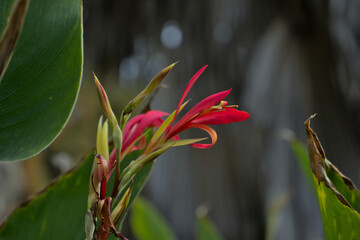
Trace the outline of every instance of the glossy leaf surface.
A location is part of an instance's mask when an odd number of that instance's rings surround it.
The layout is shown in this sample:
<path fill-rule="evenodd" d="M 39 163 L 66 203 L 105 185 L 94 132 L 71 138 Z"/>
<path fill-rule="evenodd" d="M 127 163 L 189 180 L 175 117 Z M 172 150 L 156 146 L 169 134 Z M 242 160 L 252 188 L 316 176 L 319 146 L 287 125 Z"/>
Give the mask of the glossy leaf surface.
<path fill-rule="evenodd" d="M 78 93 L 81 80 L 83 60 L 82 29 L 82 6 L 80 0 L 31 0 L 29 4 L 22 29 L 11 57 L 0 83 L 0 161 L 22 160 L 35 155 L 51 143 L 61 131 L 68 119 L 74 106 Z M 6 28 L 14 0 L 1 0 L 0 5 L 0 33 Z"/>

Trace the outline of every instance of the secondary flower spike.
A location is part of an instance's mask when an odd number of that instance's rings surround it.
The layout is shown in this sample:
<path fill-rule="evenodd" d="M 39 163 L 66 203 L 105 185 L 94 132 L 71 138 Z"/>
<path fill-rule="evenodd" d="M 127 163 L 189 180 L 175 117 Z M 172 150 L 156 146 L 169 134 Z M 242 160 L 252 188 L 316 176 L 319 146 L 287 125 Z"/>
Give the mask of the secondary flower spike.
<path fill-rule="evenodd" d="M 95 74 L 94 72 L 93 74 L 97 91 L 99 99 L 100 102 L 104 113 L 109 120 L 111 124 L 112 128 L 116 125 L 118 124 L 117 120 L 109 102 L 107 95 L 103 87 L 100 83 L 98 79 Z"/>

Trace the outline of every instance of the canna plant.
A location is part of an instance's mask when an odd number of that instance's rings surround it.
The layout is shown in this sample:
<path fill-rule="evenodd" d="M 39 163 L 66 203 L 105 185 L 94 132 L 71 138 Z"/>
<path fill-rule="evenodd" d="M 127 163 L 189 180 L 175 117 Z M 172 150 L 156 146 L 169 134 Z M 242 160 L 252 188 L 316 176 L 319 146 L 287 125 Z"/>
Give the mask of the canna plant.
<path fill-rule="evenodd" d="M 210 95 L 191 108 L 185 114 L 181 114 L 185 107 L 190 102 L 185 100 L 190 90 L 207 66 L 200 69 L 190 80 L 183 93 L 175 110 L 171 114 L 153 109 L 132 117 L 134 111 L 159 85 L 176 64 L 172 64 L 157 74 L 150 82 L 147 87 L 125 106 L 118 118 L 113 111 L 105 90 L 94 74 L 96 88 L 105 117 L 101 116 L 97 128 L 96 149 L 86 154 L 83 160 L 79 162 L 77 166 L 15 210 L 0 226 L 0 239 L 94 239 L 98 240 L 109 239 L 127 239 L 121 233 L 121 224 L 128 209 L 143 187 L 157 157 L 172 147 L 189 145 L 195 148 L 209 148 L 217 142 L 217 135 L 214 129 L 209 126 L 243 121 L 251 116 L 247 113 L 236 109 L 237 105 L 228 105 L 224 98 L 230 94 L 231 89 Z M 210 136 L 211 143 L 202 143 L 207 138 L 198 138 L 182 139 L 179 135 L 184 131 L 193 128 L 201 129 Z M 16 230 L 21 226 L 21 231 Z"/>
<path fill-rule="evenodd" d="M 248 113 L 235 109 L 236 105 L 229 105 L 223 99 L 230 93 L 231 89 L 210 95 L 194 106 L 177 121 L 177 117 L 189 101 L 184 102 L 186 97 L 190 90 L 207 66 L 200 69 L 191 79 L 185 89 L 175 110 L 170 114 L 161 111 L 153 110 L 138 115 L 130 119 L 132 111 L 160 84 L 175 64 L 172 64 L 160 72 L 139 95 L 126 106 L 118 121 L 113 112 L 106 93 L 96 76 L 94 76 L 98 94 L 103 111 L 107 119 L 100 118 L 98 126 L 96 152 L 89 187 L 88 207 L 85 223 L 86 238 L 89 240 L 94 238 L 98 240 L 107 239 L 112 234 L 121 239 L 127 239 L 118 231 L 116 226 L 124 214 L 129 202 L 133 189 L 134 184 L 133 179 L 136 174 L 149 164 L 153 163 L 156 158 L 170 148 L 175 146 L 190 145 L 195 148 L 209 148 L 217 142 L 217 135 L 215 130 L 208 125 L 224 124 L 243 121 L 251 117 Z M 199 143 L 207 138 L 182 139 L 177 135 L 190 128 L 198 128 L 208 133 L 211 139 L 211 143 Z M 123 170 L 120 166 L 124 158 L 135 150 L 143 152 L 136 158 L 132 160 Z M 113 148 L 109 153 L 108 133 L 109 125 L 112 132 Z M 113 173 L 115 177 L 113 184 L 109 186 L 109 180 Z M 107 195 L 108 187 L 112 187 L 111 194 Z M 147 140 L 148 131 L 154 132 Z"/>

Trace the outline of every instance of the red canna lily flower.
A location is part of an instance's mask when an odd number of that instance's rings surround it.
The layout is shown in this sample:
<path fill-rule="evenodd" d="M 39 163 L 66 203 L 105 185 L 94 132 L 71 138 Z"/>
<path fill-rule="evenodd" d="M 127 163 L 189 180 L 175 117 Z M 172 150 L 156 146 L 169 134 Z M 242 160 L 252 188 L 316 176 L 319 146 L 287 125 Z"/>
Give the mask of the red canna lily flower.
<path fill-rule="evenodd" d="M 129 120 L 125 126 L 123 133 L 123 141 L 121 151 L 123 158 L 127 154 L 133 151 L 143 149 L 146 145 L 146 140 L 144 132 L 147 128 L 155 126 L 160 127 L 164 121 L 161 118 L 169 114 L 168 113 L 160 111 L 155 110 L 151 110 L 143 114 L 140 114 Z M 114 148 L 111 153 L 109 159 L 109 166 L 113 166 L 116 159 L 116 149 Z"/>
<path fill-rule="evenodd" d="M 131 119 L 125 126 L 123 133 L 123 151 L 127 149 L 136 140 L 142 135 L 144 130 L 150 126 L 154 126 L 158 127 L 164 122 L 161 118 L 169 114 L 161 111 L 156 111 L 152 110 L 145 113 L 146 114 L 141 114 Z M 137 148 L 139 147 L 135 147 L 135 149 Z"/>
<path fill-rule="evenodd" d="M 210 136 L 212 141 L 211 144 L 206 144 L 190 143 L 191 146 L 198 148 L 208 148 L 214 145 L 217 140 L 217 135 L 214 129 L 207 125 L 213 125 L 226 124 L 234 122 L 239 122 L 247 119 L 251 116 L 246 112 L 234 109 L 237 105 L 228 106 L 227 102 L 222 100 L 230 93 L 231 89 L 210 95 L 210 96 L 204 99 L 187 112 L 178 122 L 174 123 L 175 120 L 178 114 L 181 110 L 185 99 L 190 90 L 196 81 L 207 67 L 207 64 L 197 72 L 191 79 L 185 89 L 181 97 L 176 110 L 175 113 L 169 116 L 170 120 L 163 123 L 165 126 L 159 128 L 159 133 L 155 134 L 155 138 L 159 137 L 158 139 L 154 139 L 157 143 L 158 146 L 172 139 L 179 140 L 177 136 L 179 133 L 187 129 L 196 128 L 206 131 Z M 189 144 L 189 142 L 183 142 L 186 143 L 181 145 Z M 220 103 L 219 105 L 214 105 Z"/>
<path fill-rule="evenodd" d="M 159 128 L 153 137 L 146 149 L 145 154 L 153 151 L 156 146 L 160 147 L 171 140 L 175 146 L 191 144 L 194 148 L 208 148 L 214 145 L 217 140 L 217 135 L 214 129 L 207 125 L 213 125 L 226 124 L 234 122 L 239 122 L 247 119 L 251 116 L 246 112 L 235 109 L 236 105 L 228 106 L 227 102 L 222 100 L 231 93 L 231 89 L 213 94 L 202 100 L 186 113 L 180 120 L 175 123 L 176 117 L 187 102 L 184 104 L 185 98 L 196 81 L 207 67 L 207 65 L 202 68 L 191 78 L 182 95 L 178 104 L 177 108 L 174 113 L 170 115 L 165 122 L 161 119 L 169 113 L 153 110 L 130 119 L 125 126 L 123 133 L 123 140 L 122 153 L 128 153 L 135 150 L 144 148 L 146 144 L 144 130 L 150 127 L 155 126 Z M 181 140 L 178 136 L 179 133 L 192 128 L 197 128 L 205 131 L 211 136 L 211 144 L 194 143 L 205 139 Z M 110 156 L 110 163 L 115 157 L 114 150 Z"/>

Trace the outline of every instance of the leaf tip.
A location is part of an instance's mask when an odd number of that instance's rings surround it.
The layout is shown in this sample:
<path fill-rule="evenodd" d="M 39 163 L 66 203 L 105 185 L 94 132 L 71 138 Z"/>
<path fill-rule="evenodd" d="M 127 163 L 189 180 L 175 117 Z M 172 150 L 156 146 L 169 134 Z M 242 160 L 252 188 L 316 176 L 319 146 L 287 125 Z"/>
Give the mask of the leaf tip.
<path fill-rule="evenodd" d="M 309 128 L 310 127 L 310 123 L 311 119 L 315 118 L 315 115 L 316 117 L 318 113 L 315 113 L 311 115 L 304 123 L 304 126 L 305 124 L 306 128 Z"/>

